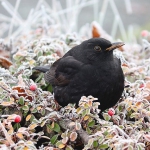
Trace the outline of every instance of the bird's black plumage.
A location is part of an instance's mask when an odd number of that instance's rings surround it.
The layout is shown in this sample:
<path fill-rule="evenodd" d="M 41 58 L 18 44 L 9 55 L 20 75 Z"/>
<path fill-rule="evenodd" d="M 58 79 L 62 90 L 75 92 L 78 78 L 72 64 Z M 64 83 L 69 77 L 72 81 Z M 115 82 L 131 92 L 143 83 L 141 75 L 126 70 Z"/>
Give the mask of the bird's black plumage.
<path fill-rule="evenodd" d="M 81 96 L 87 96 L 91 95 L 97 98 L 100 103 L 100 107 L 101 111 L 102 111 L 115 105 L 118 101 L 124 89 L 124 76 L 122 71 L 121 66 L 120 60 L 113 55 L 113 50 L 124 45 L 124 44 L 120 42 L 111 44 L 111 42 L 105 39 L 101 38 L 92 38 L 81 43 L 80 45 L 76 46 L 66 53 L 63 57 L 58 60 L 52 65 L 48 71 L 44 69 L 42 70 L 43 67 L 35 67 L 34 69 L 41 70 L 39 71 L 45 72 L 44 77 L 47 83 L 52 84 L 53 88 L 54 95 L 56 100 L 61 106 L 65 106 L 69 103 L 74 103 L 78 104 L 79 100 L 80 100 Z"/>

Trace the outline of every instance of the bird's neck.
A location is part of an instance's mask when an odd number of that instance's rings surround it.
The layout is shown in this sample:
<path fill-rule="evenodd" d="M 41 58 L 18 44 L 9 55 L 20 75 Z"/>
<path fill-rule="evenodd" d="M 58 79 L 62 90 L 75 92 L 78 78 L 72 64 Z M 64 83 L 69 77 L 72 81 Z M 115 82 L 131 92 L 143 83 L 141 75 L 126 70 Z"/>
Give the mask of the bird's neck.
<path fill-rule="evenodd" d="M 113 61 L 113 54 L 109 55 L 98 56 L 91 58 L 91 62 L 90 60 L 91 64 L 93 64 L 94 65 L 102 63 L 109 62 Z"/>

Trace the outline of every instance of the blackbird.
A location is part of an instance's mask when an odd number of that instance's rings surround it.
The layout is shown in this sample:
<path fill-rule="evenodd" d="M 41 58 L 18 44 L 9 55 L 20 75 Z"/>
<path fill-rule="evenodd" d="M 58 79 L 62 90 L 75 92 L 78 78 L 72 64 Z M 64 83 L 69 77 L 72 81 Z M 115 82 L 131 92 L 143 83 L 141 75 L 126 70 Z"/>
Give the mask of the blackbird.
<path fill-rule="evenodd" d="M 87 96 L 91 95 L 97 98 L 100 103 L 99 107 L 102 111 L 115 105 L 118 101 L 121 96 L 124 89 L 124 75 L 121 67 L 121 63 L 119 59 L 113 55 L 113 50 L 120 47 L 125 44 L 121 42 L 112 43 L 104 38 L 93 38 L 83 42 L 79 45 L 74 47 L 70 50 L 61 58 L 54 62 L 50 68 L 39 66 L 33 68 L 39 71 L 44 72 L 44 78 L 46 82 L 52 85 L 55 99 L 60 105 L 64 107 L 69 103 L 73 103 L 77 104 L 82 96 Z"/>

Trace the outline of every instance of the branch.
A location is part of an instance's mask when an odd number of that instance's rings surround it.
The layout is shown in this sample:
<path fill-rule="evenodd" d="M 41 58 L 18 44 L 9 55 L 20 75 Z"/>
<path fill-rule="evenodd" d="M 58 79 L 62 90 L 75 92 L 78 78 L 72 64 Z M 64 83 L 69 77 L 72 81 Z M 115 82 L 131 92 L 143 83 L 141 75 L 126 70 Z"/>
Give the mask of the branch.
<path fill-rule="evenodd" d="M 88 144 L 88 142 L 90 138 L 88 134 L 81 128 L 80 130 L 76 130 L 76 131 L 80 137 L 82 141 L 84 144 L 84 145 Z M 75 126 L 71 126 L 69 125 L 72 121 L 68 119 L 63 119 L 65 120 L 61 120 L 60 119 L 59 124 L 63 129 L 67 130 L 67 129 L 71 130 L 75 130 L 74 129 Z"/>
<path fill-rule="evenodd" d="M 14 143 L 9 135 L 1 122 L 0 120 L 0 126 L 7 140 L 10 144 L 10 145 L 14 145 L 16 143 Z"/>

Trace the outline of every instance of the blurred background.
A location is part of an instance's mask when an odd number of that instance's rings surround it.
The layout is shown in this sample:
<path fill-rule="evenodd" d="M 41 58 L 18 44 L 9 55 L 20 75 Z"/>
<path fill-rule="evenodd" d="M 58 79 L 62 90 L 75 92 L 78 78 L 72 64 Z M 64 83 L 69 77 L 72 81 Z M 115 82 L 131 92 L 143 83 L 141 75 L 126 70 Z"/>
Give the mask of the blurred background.
<path fill-rule="evenodd" d="M 14 38 L 20 33 L 29 31 L 32 28 L 36 28 L 37 26 L 50 25 L 57 26 L 62 33 L 71 32 L 79 32 L 82 28 L 82 27 L 92 23 L 92 21 L 97 21 L 104 30 L 115 39 L 119 38 L 126 41 L 134 41 L 138 40 L 141 35 L 141 30 L 150 30 L 150 20 L 149 16 L 150 12 L 150 1 L 148 0 L 88 0 L 31 0 L 0 0 L 0 29 L 1 27 L 0 36 L 2 38 L 4 38 L 12 36 Z"/>

